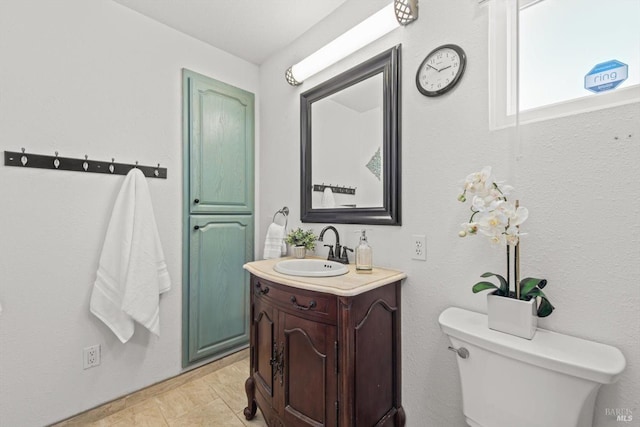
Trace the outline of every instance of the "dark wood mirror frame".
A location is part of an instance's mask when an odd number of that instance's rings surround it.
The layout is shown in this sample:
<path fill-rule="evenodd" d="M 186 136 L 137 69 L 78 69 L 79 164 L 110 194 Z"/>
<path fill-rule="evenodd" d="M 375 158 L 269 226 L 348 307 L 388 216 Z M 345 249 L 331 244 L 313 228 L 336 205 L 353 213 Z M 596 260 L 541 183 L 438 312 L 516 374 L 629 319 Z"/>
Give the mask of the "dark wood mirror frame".
<path fill-rule="evenodd" d="M 400 62 L 401 44 L 386 51 L 301 94 L 300 99 L 301 125 L 301 222 L 391 225 L 401 225 L 400 209 L 401 205 L 400 112 Z M 383 160 L 383 206 L 378 207 L 332 208 L 313 209 L 312 204 L 312 107 L 313 103 L 358 83 L 381 72 L 383 79 L 383 142 L 382 146 Z"/>

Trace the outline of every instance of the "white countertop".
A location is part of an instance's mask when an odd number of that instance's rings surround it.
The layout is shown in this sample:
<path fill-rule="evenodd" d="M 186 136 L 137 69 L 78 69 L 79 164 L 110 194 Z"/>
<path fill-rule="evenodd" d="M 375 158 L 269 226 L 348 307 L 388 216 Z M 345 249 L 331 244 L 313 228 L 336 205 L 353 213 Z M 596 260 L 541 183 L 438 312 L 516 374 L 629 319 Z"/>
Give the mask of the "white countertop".
<path fill-rule="evenodd" d="M 313 277 L 293 276 L 280 273 L 274 270 L 274 265 L 280 261 L 293 258 L 288 257 L 249 262 L 242 266 L 249 272 L 261 278 L 296 288 L 327 293 L 342 296 L 354 296 L 371 290 L 406 278 L 406 274 L 399 271 L 374 266 L 372 273 L 368 274 L 356 273 L 354 264 L 347 265 L 349 272 L 343 275 L 328 277 Z M 322 259 L 318 257 L 311 258 Z"/>

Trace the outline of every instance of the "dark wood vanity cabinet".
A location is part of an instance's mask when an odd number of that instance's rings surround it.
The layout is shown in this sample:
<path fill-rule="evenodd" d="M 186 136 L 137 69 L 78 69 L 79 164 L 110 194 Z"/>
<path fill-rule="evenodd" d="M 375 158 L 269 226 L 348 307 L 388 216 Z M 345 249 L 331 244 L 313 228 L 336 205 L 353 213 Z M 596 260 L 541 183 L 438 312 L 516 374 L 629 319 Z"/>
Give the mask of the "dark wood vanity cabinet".
<path fill-rule="evenodd" d="M 341 296 L 301 289 L 269 281 L 251 274 L 251 371 L 245 385 L 249 404 L 244 412 L 246 419 L 252 419 L 259 406 L 268 425 L 292 427 L 303 426 L 405 426 L 405 416 L 401 404 L 400 333 L 400 280 L 353 296 Z"/>

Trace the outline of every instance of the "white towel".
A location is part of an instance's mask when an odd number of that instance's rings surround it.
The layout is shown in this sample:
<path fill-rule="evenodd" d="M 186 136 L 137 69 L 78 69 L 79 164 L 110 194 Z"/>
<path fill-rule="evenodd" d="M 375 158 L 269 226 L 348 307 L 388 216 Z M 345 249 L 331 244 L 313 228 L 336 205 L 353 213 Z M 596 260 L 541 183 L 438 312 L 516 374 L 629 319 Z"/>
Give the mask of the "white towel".
<path fill-rule="evenodd" d="M 334 194 L 331 188 L 329 187 L 325 187 L 322 198 L 322 202 L 321 203 L 323 208 L 330 208 L 335 207 L 335 201 Z"/>
<path fill-rule="evenodd" d="M 263 258 L 266 259 L 278 258 L 285 254 L 286 254 L 286 243 L 284 242 L 285 232 L 285 227 L 274 222 L 268 228 L 264 247 Z"/>
<path fill-rule="evenodd" d="M 108 227 L 102 251 L 90 303 L 90 311 L 105 323 L 123 343 L 127 342 L 134 333 L 134 320 L 159 337 L 159 295 L 169 290 L 171 285 L 154 217 L 150 195 L 145 177 L 139 169 L 133 168 L 127 175 L 116 200 Z"/>

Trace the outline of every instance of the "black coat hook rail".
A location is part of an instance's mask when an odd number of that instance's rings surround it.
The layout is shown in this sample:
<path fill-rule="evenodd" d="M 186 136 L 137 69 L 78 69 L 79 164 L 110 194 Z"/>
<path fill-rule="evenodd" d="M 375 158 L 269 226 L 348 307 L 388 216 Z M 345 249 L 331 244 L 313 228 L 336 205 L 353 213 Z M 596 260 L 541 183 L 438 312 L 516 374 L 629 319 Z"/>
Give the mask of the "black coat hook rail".
<path fill-rule="evenodd" d="M 355 195 L 357 187 L 336 186 L 332 185 L 325 185 L 324 183 L 320 185 L 318 184 L 313 184 L 313 191 L 319 192 L 323 192 L 327 188 L 331 188 L 332 192 L 335 193 L 340 194 Z"/>
<path fill-rule="evenodd" d="M 145 176 L 149 178 L 167 178 L 167 168 L 161 168 L 159 163 L 157 167 L 134 164 L 115 163 L 113 158 L 111 162 L 100 161 L 89 159 L 87 155 L 84 159 L 60 157 L 57 154 L 53 156 L 27 153 L 23 152 L 15 152 L 5 151 L 5 166 L 27 167 L 47 169 L 97 173 L 102 173 L 114 175 L 126 175 L 131 169 L 136 168 L 142 171 Z"/>

